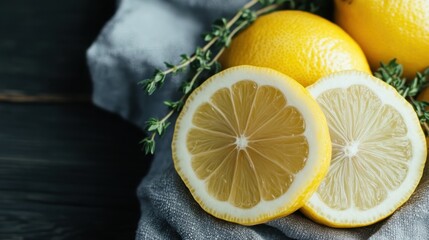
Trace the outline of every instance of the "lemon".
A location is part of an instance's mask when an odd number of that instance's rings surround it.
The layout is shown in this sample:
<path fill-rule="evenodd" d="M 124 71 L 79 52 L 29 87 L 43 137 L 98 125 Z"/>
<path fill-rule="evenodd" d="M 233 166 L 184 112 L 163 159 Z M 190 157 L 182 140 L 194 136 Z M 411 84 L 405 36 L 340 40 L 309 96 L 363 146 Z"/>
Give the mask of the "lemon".
<path fill-rule="evenodd" d="M 363 52 L 354 40 L 338 26 L 321 17 L 307 12 L 288 10 L 274 12 L 259 18 L 250 26 L 233 39 L 231 45 L 224 53 L 220 59 L 221 64 L 226 68 L 244 64 L 271 68 L 279 71 L 291 77 L 304 86 L 308 86 L 327 74 L 343 70 L 355 69 L 370 72 L 369 66 Z"/>
<path fill-rule="evenodd" d="M 265 222 L 272 219 L 289 214 L 301 207 L 308 198 L 315 191 L 328 169 L 331 151 L 331 144 L 326 120 L 320 108 L 305 88 L 292 79 L 274 70 L 249 66 L 240 66 L 225 70 L 208 79 L 190 95 L 176 122 L 172 144 L 173 159 L 175 168 L 194 198 L 204 210 L 218 218 L 245 225 L 251 225 Z"/>
<path fill-rule="evenodd" d="M 394 58 L 398 59 L 398 62 L 404 66 L 404 75 L 409 79 L 413 77 L 417 71 L 421 71 L 429 65 L 429 0 L 335 0 L 335 21 L 347 32 L 352 36 L 361 47 L 367 57 L 372 69 L 375 70 L 380 66 L 380 62 L 387 62 Z"/>
<path fill-rule="evenodd" d="M 370 75 L 356 71 L 344 71 L 324 77 L 308 89 L 322 108 L 328 122 L 332 144 L 332 156 L 331 163 L 328 173 L 316 192 L 303 207 L 302 211 L 308 216 L 316 221 L 329 226 L 338 227 L 355 227 L 368 225 L 381 220 L 390 215 L 410 197 L 422 176 L 427 152 L 424 135 L 417 116 L 412 106 L 389 85 Z"/>

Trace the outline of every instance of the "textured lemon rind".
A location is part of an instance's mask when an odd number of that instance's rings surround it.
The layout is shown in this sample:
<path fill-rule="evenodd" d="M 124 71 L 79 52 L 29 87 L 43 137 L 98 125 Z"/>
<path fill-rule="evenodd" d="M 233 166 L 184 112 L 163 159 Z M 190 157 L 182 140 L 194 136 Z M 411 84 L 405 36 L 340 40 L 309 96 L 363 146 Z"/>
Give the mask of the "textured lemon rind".
<path fill-rule="evenodd" d="M 345 211 L 341 211 L 332 209 L 321 201 L 317 194 L 313 195 L 300 210 L 307 216 L 317 222 L 328 226 L 340 228 L 345 228 L 366 226 L 382 220 L 389 216 L 409 199 L 416 188 L 423 174 L 427 156 L 427 151 L 425 137 L 413 108 L 393 87 L 374 77 L 359 71 L 351 70 L 332 74 L 321 79 L 317 82 L 307 88 L 315 98 L 325 91 L 334 88 L 346 88 L 355 84 L 363 84 L 373 89 L 383 103 L 391 105 L 400 112 L 402 116 L 405 116 L 404 121 L 408 129 L 408 138 L 412 140 L 413 152 L 413 157 L 409 165 L 409 172 L 405 180 L 398 189 L 388 195 L 387 199 L 381 204 L 374 208 L 363 211 L 356 209 L 350 209 Z M 393 200 L 393 203 L 388 202 Z M 395 197 L 397 195 L 402 197 Z"/>
<path fill-rule="evenodd" d="M 331 156 L 331 143 L 326 120 L 320 108 L 305 88 L 285 75 L 271 69 L 251 66 L 238 66 L 226 70 L 208 79 L 191 94 L 177 120 L 173 137 L 172 146 L 173 161 L 176 170 L 196 201 L 205 211 L 218 218 L 244 225 L 253 225 L 266 222 L 272 219 L 287 215 L 299 209 L 314 192 L 327 172 Z M 223 87 L 229 87 L 239 80 L 252 80 L 262 85 L 270 85 L 281 89 L 287 93 L 288 104 L 296 107 L 303 115 L 306 122 L 306 129 L 304 133 L 309 143 L 309 158 L 305 166 L 298 174 L 287 192 L 277 199 L 270 201 L 261 200 L 255 207 L 248 209 L 237 208 L 228 202 L 215 199 L 208 194 L 203 180 L 198 179 L 190 164 L 191 156 L 186 147 L 186 135 L 191 125 L 193 114 L 199 105 L 209 98 L 214 91 Z"/>

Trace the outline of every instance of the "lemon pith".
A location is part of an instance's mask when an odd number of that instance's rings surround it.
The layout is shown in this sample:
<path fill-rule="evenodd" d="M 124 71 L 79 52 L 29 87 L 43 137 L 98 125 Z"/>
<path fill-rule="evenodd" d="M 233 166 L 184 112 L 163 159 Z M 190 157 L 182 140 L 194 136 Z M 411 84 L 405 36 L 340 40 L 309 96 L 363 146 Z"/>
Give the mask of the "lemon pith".
<path fill-rule="evenodd" d="M 326 121 L 320 109 L 305 89 L 296 82 L 277 72 L 263 68 L 243 66 L 227 70 L 209 79 L 191 95 L 177 121 L 172 145 L 175 168 L 195 199 L 205 211 L 219 218 L 246 225 L 251 225 L 264 222 L 274 218 L 286 215 L 298 209 L 317 187 L 327 170 L 331 149 Z"/>
<path fill-rule="evenodd" d="M 200 179 L 205 180 L 209 193 L 218 200 L 227 201 L 238 207 L 247 208 L 253 207 L 262 199 L 266 201 L 275 199 L 287 191 L 296 173 L 302 169 L 308 154 L 308 143 L 302 134 L 306 128 L 301 115 L 294 107 L 287 106 L 287 102 L 282 93 L 273 87 L 259 86 L 254 82 L 249 80 L 244 80 L 234 84 L 230 89 L 224 88 L 217 91 L 212 97 L 210 102 L 201 105 L 197 110 L 193 120 L 193 125 L 187 137 L 187 149 L 193 154 L 192 167 Z M 235 113 L 241 117 L 236 117 L 226 113 Z M 241 174 L 251 176 L 251 181 Z M 243 96 L 249 100 L 243 101 Z M 276 128 L 269 126 L 274 124 Z"/>
<path fill-rule="evenodd" d="M 309 200 L 302 209 L 304 213 L 318 222 L 329 226 L 340 227 L 352 227 L 365 226 L 381 220 L 390 215 L 408 199 L 416 187 L 422 175 L 426 157 L 425 139 L 417 117 L 412 107 L 391 87 L 379 80 L 369 75 L 363 73 L 350 71 L 331 75 L 324 78 L 314 85 L 308 88 L 321 106 L 329 125 L 332 144 L 332 156 L 331 165 L 328 173 L 316 192 Z"/>

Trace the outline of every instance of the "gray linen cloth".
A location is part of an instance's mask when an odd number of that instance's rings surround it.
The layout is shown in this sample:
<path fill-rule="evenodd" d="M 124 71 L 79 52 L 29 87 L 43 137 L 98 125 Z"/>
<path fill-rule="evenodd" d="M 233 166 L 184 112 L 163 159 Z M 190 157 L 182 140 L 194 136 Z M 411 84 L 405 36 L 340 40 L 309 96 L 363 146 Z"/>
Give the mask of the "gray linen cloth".
<path fill-rule="evenodd" d="M 162 116 L 168 110 L 162 105 L 163 100 L 172 100 L 177 99 L 180 78 L 173 78 L 160 90 L 148 98 L 137 84 L 138 81 L 151 75 L 155 68 L 163 68 L 163 61 L 176 62 L 180 60 L 178 56 L 183 53 L 191 54 L 196 45 L 201 44 L 200 34 L 209 30 L 211 21 L 222 16 L 230 16 L 246 2 L 245 0 L 228 1 L 224 0 L 123 0 L 118 3 L 117 12 L 104 28 L 95 42 L 87 52 L 88 65 L 92 76 L 94 89 L 93 102 L 100 107 L 116 113 L 133 123 L 143 128 L 145 120 L 153 116 Z M 170 144 L 173 127 L 170 127 L 166 135 L 158 142 L 157 151 L 148 175 L 143 179 L 137 191 L 141 206 L 141 216 L 136 235 L 136 239 L 297 239 L 429 239 L 429 178 L 425 175 L 418 188 L 409 201 L 389 218 L 372 226 L 353 229 L 334 229 L 314 223 L 298 212 L 286 217 L 260 225 L 248 227 L 226 222 L 215 218 L 204 212 L 194 200 L 175 171 L 172 163 Z"/>

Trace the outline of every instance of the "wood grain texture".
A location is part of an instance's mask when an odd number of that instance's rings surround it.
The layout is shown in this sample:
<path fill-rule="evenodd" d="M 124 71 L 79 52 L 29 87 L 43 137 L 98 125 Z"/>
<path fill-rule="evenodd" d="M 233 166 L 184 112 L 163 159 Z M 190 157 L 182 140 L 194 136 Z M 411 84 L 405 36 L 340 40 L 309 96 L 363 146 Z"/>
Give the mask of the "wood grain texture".
<path fill-rule="evenodd" d="M 140 131 L 117 117 L 90 106 L 82 104 L 55 105 L 43 104 L 0 104 L 0 147 L 0 239 L 52 239 L 101 239 L 132 239 L 139 216 L 139 206 L 135 193 L 138 183 L 147 170 L 150 160 L 143 156 L 137 143 L 142 135 Z"/>
<path fill-rule="evenodd" d="M 85 59 L 85 51 L 96 37 L 104 23 L 114 14 L 115 0 L 42 0 L 38 1 L 28 0 L 16 0 L 10 1 L 0 0 L 0 89 L 7 89 L 18 90 L 31 93 L 79 93 L 92 91 Z"/>
<path fill-rule="evenodd" d="M 139 129 L 116 116 L 96 108 L 90 103 L 91 85 L 85 61 L 85 52 L 114 11 L 115 0 L 44 0 L 38 1 L 28 0 L 0 1 L 0 239 L 133 239 L 140 213 L 135 191 L 137 186 L 147 171 L 151 159 L 144 156 L 137 142 L 144 136 Z"/>

